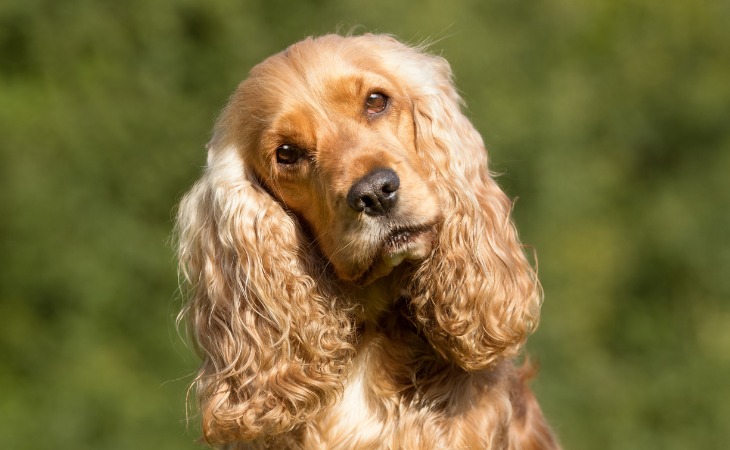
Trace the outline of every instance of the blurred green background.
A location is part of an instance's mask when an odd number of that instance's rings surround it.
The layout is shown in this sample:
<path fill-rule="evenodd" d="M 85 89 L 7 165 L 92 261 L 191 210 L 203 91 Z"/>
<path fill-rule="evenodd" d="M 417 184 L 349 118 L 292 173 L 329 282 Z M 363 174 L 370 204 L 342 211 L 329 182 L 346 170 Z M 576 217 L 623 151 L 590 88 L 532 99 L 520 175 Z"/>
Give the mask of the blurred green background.
<path fill-rule="evenodd" d="M 410 6 L 391 0 L 227 1 L 3 0 L 0 15 L 0 449 L 196 449 L 197 420 L 185 425 L 185 391 L 197 364 L 173 324 L 180 303 L 170 232 L 176 203 L 202 169 L 210 129 L 227 96 L 255 62 L 308 35 L 351 29 L 392 33 L 409 42 L 434 41 L 433 49 L 450 60 L 474 123 L 483 134 L 503 186 L 517 201 L 515 215 L 524 241 L 535 248 L 546 296 L 541 327 L 527 347 L 543 367 L 535 387 L 544 409 L 567 449 L 721 449 L 730 441 L 730 3 L 726 1 L 545 0 L 421 1 Z"/>

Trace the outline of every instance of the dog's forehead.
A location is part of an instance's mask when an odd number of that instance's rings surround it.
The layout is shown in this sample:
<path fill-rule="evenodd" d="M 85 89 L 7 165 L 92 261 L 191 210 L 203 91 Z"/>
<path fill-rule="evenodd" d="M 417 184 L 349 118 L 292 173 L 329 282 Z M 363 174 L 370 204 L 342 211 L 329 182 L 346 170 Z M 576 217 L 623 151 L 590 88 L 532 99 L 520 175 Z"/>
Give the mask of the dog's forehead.
<path fill-rule="evenodd" d="M 267 96 L 266 101 L 277 103 L 271 107 L 279 109 L 287 106 L 287 102 L 305 100 L 315 102 L 320 105 L 326 101 L 341 102 L 362 95 L 362 90 L 385 89 L 394 89 L 398 82 L 393 70 L 389 70 L 386 60 L 374 49 L 354 44 L 358 42 L 342 38 L 333 42 L 319 40 L 306 40 L 293 45 L 281 52 L 266 59 L 252 70 L 247 81 L 259 87 L 250 94 Z"/>
<path fill-rule="evenodd" d="M 333 136 L 342 138 L 343 132 L 364 124 L 366 120 L 365 108 L 368 95 L 378 91 L 391 98 L 390 104 L 405 106 L 409 103 L 409 85 L 391 65 L 376 48 L 353 44 L 353 39 L 339 37 L 304 41 L 268 58 L 252 69 L 247 79 L 240 85 L 229 104 L 226 120 L 233 123 L 237 133 L 237 139 L 249 148 L 275 149 L 283 142 L 294 143 L 305 148 L 316 148 L 319 141 Z"/>
<path fill-rule="evenodd" d="M 365 103 L 369 94 L 380 90 L 391 96 L 400 90 L 387 74 L 380 73 L 376 65 L 359 64 L 336 52 L 325 56 L 318 54 L 315 60 L 305 60 L 302 54 L 287 56 L 283 54 L 265 62 L 248 81 L 248 87 L 239 97 L 240 102 L 248 112 L 247 116 L 256 117 L 256 121 L 249 121 L 248 125 L 263 132 L 263 137 L 274 135 L 295 140 L 301 145 L 312 146 L 317 138 L 329 134 L 340 134 L 342 124 L 352 121 L 359 122 L 365 120 Z"/>

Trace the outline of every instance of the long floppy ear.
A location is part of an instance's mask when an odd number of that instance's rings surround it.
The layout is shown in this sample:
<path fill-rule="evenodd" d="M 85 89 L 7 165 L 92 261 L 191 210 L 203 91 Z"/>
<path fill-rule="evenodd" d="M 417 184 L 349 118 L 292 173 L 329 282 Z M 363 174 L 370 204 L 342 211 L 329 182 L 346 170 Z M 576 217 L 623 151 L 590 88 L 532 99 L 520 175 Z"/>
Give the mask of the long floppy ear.
<path fill-rule="evenodd" d="M 327 283 L 315 278 L 320 263 L 315 255 L 306 254 L 299 225 L 261 186 L 245 166 L 235 145 L 215 144 L 225 139 L 214 139 L 203 176 L 183 199 L 179 208 L 177 227 L 181 271 L 190 287 L 189 299 L 181 315 L 186 317 L 198 351 L 203 359 L 196 381 L 205 438 L 211 444 L 250 439 L 285 432 L 306 420 L 333 401 L 341 390 L 347 366 L 354 352 L 351 342 L 352 321 L 340 298 L 329 292 Z"/>
<path fill-rule="evenodd" d="M 541 300 L 541 290 L 535 273 L 525 257 L 510 216 L 512 204 L 493 179 L 488 168 L 487 154 L 481 137 L 461 111 L 461 100 L 453 85 L 450 67 L 444 59 L 418 52 L 420 78 L 412 96 L 418 153 L 430 168 L 443 210 L 444 220 L 433 253 L 417 270 L 410 285 L 411 311 L 432 345 L 443 355 L 469 371 L 487 367 L 502 355 L 515 355 L 528 335 L 537 325 Z"/>

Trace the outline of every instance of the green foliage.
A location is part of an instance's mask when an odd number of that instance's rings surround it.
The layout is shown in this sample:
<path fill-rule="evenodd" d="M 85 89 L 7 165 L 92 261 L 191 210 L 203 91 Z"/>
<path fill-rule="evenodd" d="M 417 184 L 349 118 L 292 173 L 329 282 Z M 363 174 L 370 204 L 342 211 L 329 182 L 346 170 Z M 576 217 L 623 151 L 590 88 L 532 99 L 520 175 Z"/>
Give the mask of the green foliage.
<path fill-rule="evenodd" d="M 541 328 L 528 347 L 543 367 L 535 389 L 567 449 L 722 449 L 730 437 L 726 421 L 730 414 L 730 213 L 730 132 L 730 7 L 727 2 L 542 1 L 422 1 L 415 7 L 392 1 L 177 1 L 7 0 L 0 7 L 0 317 L 1 449 L 198 448 L 196 425 L 185 425 L 185 395 L 197 362 L 178 335 L 173 320 L 180 306 L 173 250 L 169 242 L 174 206 L 204 165 L 204 145 L 217 112 L 251 65 L 306 35 L 349 30 L 388 32 L 414 44 L 428 39 L 451 63 L 475 124 L 483 133 L 502 184 L 518 201 L 515 212 L 522 238 L 537 251 L 546 297 Z"/>

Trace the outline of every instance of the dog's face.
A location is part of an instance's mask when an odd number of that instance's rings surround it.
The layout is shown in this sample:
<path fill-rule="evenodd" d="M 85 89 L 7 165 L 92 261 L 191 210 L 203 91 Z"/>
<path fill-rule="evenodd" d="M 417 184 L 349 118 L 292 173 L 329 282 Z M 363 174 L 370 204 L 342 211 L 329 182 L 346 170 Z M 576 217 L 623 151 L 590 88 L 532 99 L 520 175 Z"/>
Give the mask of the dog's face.
<path fill-rule="evenodd" d="M 369 52 L 359 52 L 355 49 L 345 52 L 321 46 L 313 47 L 306 40 L 272 57 L 255 68 L 234 95 L 230 105 L 240 110 L 247 119 L 235 124 L 243 158 L 266 189 L 301 220 L 340 279 L 365 284 L 385 275 L 404 260 L 418 260 L 429 254 L 441 212 L 428 170 L 419 159 L 413 114 L 407 86 L 401 84 L 397 75 Z"/>

